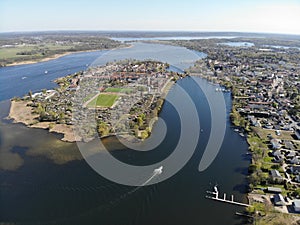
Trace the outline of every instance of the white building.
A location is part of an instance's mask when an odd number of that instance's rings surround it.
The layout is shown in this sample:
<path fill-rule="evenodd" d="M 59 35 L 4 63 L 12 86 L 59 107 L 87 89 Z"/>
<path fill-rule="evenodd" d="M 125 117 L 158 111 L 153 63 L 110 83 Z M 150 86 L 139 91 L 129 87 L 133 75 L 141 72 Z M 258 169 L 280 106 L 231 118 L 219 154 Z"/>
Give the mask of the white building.
<path fill-rule="evenodd" d="M 292 206 L 293 204 L 294 211 L 299 213 L 300 211 L 300 200 L 296 200 L 298 199 L 294 200 Z"/>

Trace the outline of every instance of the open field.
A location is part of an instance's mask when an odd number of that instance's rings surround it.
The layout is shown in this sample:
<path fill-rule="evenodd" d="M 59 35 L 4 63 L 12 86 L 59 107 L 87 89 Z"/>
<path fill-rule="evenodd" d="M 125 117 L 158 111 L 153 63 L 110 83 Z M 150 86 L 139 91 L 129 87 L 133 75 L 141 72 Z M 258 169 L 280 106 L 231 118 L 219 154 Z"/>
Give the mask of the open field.
<path fill-rule="evenodd" d="M 32 45 L 18 46 L 14 47 L 0 48 L 0 60 L 8 59 L 10 58 L 14 59 L 19 58 L 25 59 L 27 58 L 31 59 L 33 56 L 38 57 L 43 57 L 43 52 L 50 51 L 54 51 L 60 50 L 65 51 L 71 49 L 72 47 L 71 45 L 67 46 L 57 45 L 51 44 L 47 44 L 45 45 Z M 32 55 L 27 54 L 23 54 L 27 52 L 28 53 L 33 53 Z"/>
<path fill-rule="evenodd" d="M 110 107 L 114 104 L 118 97 L 118 95 L 112 94 L 101 94 L 87 105 L 89 106 L 87 107 Z"/>
<path fill-rule="evenodd" d="M 59 57 L 65 54 L 69 54 L 75 52 L 93 51 L 97 50 L 112 49 L 121 46 L 120 42 L 109 39 L 100 35 L 83 34 L 75 34 L 71 35 L 68 33 L 63 33 L 59 34 L 41 34 L 36 38 L 29 35 L 13 36 L 15 35 L 7 36 L 0 39 L 0 67 L 5 66 L 23 64 L 27 64 L 41 61 L 45 61 L 50 59 Z"/>
<path fill-rule="evenodd" d="M 282 131 L 281 129 L 281 135 L 276 135 L 276 130 L 266 129 L 259 128 L 255 127 L 253 129 L 261 139 L 268 139 L 268 137 L 267 137 L 269 134 L 272 135 L 273 138 L 276 138 L 284 140 L 294 140 L 293 136 L 293 132 L 289 131 Z"/>
<path fill-rule="evenodd" d="M 105 91 L 105 92 L 109 92 L 122 93 L 131 93 L 132 91 L 132 89 L 128 88 L 115 88 L 109 87 L 111 88 L 107 88 Z"/>

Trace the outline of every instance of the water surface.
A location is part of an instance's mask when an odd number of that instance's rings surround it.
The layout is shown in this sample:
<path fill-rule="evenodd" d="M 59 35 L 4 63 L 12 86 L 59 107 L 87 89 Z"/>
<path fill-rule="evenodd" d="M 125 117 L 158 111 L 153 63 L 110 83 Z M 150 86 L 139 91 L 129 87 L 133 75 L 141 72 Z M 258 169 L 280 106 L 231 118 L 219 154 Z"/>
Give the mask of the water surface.
<path fill-rule="evenodd" d="M 222 94 L 214 91 L 216 87 L 201 79 L 188 77 L 177 82 L 189 94 L 196 106 L 202 130 L 196 150 L 191 159 L 180 172 L 166 181 L 150 186 L 137 188 L 117 184 L 105 179 L 88 166 L 85 161 L 80 159 L 80 154 L 76 144 L 60 142 L 61 135 L 51 134 L 44 130 L 27 128 L 20 124 L 13 124 L 6 120 L 1 120 L 0 133 L 0 143 L 1 165 L 5 156 L 9 155 L 15 159 L 8 162 L 16 165 L 8 170 L 0 170 L 0 222 L 23 224 L 123 224 L 133 225 L 146 224 L 196 224 L 243 224 L 240 219 L 234 215 L 237 210 L 242 212 L 243 208 L 212 201 L 205 198 L 206 191 L 211 189 L 217 183 L 221 192 L 235 195 L 235 199 L 245 202 L 246 177 L 249 160 L 245 154 L 247 150 L 246 140 L 233 131 L 228 118 L 231 106 L 231 98 L 230 93 L 224 93 L 227 109 L 226 135 L 223 144 L 217 157 L 211 166 L 203 172 L 198 172 L 198 166 L 209 137 L 211 116 L 209 106 L 203 91 L 198 88 L 194 79 L 197 79 L 205 85 L 211 94 Z M 146 165 L 160 161 L 169 155 L 172 151 L 180 134 L 180 120 L 176 111 L 171 104 L 166 101 L 159 116 L 166 122 L 168 130 L 166 137 L 158 147 L 149 152 L 137 152 L 123 146 L 113 137 L 103 140 L 106 146 L 117 159 L 136 165 Z M 136 55 L 124 50 L 112 51 L 107 53 L 109 61 L 116 56 L 121 57 L 123 51 L 133 57 L 152 57 L 174 63 L 176 69 L 183 68 L 200 56 L 189 51 L 181 54 L 192 57 L 187 59 L 173 53 L 185 50 L 164 46 L 165 52 L 161 46 L 138 44 L 139 48 L 130 48 L 136 51 Z M 160 126 L 156 124 L 153 129 L 153 133 L 148 141 L 156 140 L 161 134 Z M 40 80 L 37 74 L 44 70 L 44 63 L 30 71 L 38 77 L 33 79 L 39 84 Z M 7 115 L 9 102 L 1 102 L 1 118 Z M 15 94 L 14 88 L 3 91 L 1 86 L 0 90 L 8 96 Z M 27 86 L 19 85 L 20 93 L 26 92 Z M 97 148 L 97 142 L 91 142 L 87 148 Z M 175 87 L 170 90 L 169 95 L 174 95 L 178 93 Z M 28 65 L 16 67 L 25 73 Z M 147 180 L 150 175 L 141 174 L 141 181 Z M 100 152 L 92 157 L 100 157 L 105 152 Z M 48 83 L 44 86 L 40 84 L 39 88 L 47 88 Z M 60 74 L 68 72 L 66 67 Z M 105 63 L 101 56 L 99 63 Z M 169 61 L 166 51 L 170 52 Z M 6 72 L 3 79 L 8 79 Z M 52 71 L 56 67 L 52 64 Z M 159 52 L 158 57 L 154 52 Z M 64 64 L 64 59 L 59 63 Z M 144 48 L 146 54 L 142 54 Z"/>

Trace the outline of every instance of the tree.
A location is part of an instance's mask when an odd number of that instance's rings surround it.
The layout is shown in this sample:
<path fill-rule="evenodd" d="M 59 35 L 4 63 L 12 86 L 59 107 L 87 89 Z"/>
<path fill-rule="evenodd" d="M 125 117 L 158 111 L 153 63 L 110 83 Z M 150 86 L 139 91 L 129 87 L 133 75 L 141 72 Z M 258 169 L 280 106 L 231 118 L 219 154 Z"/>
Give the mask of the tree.
<path fill-rule="evenodd" d="M 144 122 L 141 116 L 138 116 L 137 119 L 138 126 L 141 127 L 142 126 Z"/>
<path fill-rule="evenodd" d="M 300 188 L 296 188 L 298 189 L 294 190 L 293 194 L 295 195 L 293 196 L 297 196 L 295 197 L 300 196 Z"/>
<path fill-rule="evenodd" d="M 59 123 L 63 124 L 61 123 L 63 123 L 65 118 L 65 115 L 62 111 L 59 115 Z"/>
<path fill-rule="evenodd" d="M 250 164 L 248 169 L 249 173 L 253 173 L 256 172 L 257 168 L 257 165 L 255 164 Z"/>
<path fill-rule="evenodd" d="M 148 131 L 147 130 L 143 130 L 142 132 L 141 130 L 141 139 L 146 139 L 149 135 Z"/>
<path fill-rule="evenodd" d="M 98 123 L 98 132 L 100 136 L 100 137 L 105 136 L 109 134 L 109 129 L 110 131 L 108 124 L 104 123 L 106 122 L 100 121 Z"/>

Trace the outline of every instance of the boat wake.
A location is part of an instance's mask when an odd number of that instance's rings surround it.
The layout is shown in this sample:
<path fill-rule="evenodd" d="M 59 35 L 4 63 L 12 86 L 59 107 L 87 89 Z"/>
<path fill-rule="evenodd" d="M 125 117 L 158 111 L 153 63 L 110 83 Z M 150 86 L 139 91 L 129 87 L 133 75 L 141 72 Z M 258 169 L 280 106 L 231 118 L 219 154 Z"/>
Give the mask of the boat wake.
<path fill-rule="evenodd" d="M 156 177 L 160 175 L 163 171 L 162 172 L 163 166 L 158 167 L 160 168 L 154 169 L 154 170 L 150 177 L 143 183 L 139 186 L 133 189 L 122 195 L 117 199 L 113 201 L 109 202 L 111 203 L 110 207 L 117 205 L 120 201 L 124 199 L 130 195 L 134 193 L 146 185 L 152 180 Z"/>

